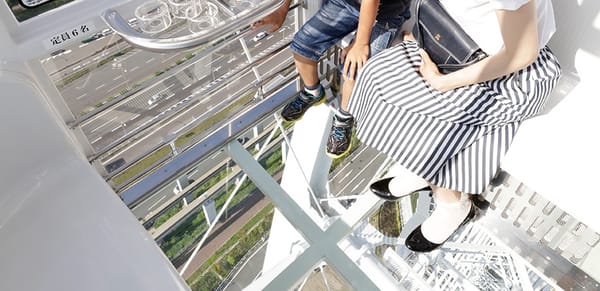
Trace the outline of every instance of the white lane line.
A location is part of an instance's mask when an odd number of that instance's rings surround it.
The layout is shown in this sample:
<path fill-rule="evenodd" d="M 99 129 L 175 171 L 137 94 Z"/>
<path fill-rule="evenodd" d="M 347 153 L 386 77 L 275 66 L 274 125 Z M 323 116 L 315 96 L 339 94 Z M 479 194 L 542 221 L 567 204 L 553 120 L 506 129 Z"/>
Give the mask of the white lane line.
<path fill-rule="evenodd" d="M 113 117 L 111 120 L 107 121 L 94 129 L 89 132 L 92 133 L 96 131 L 102 127 L 103 127 L 108 124 L 115 120 L 116 118 L 117 120 L 117 117 Z"/>
<path fill-rule="evenodd" d="M 75 98 L 78 100 L 81 100 L 83 98 L 88 94 L 86 93 L 83 94 Z"/>
<path fill-rule="evenodd" d="M 190 87 L 192 84 L 189 84 L 187 85 L 183 87 L 182 86 L 182 90 L 184 90 Z"/>
<path fill-rule="evenodd" d="M 209 101 L 210 101 L 210 97 L 206 97 L 208 98 L 204 98 L 204 99 L 198 102 L 201 104 L 203 104 Z"/>
<path fill-rule="evenodd" d="M 103 84 L 99 85 L 99 86 L 94 89 L 97 90 L 105 86 L 107 84 Z"/>
<path fill-rule="evenodd" d="M 347 175 L 345 175 L 340 179 L 341 181 L 345 180 L 348 176 L 352 174 L 352 170 L 349 171 L 345 174 Z"/>
<path fill-rule="evenodd" d="M 177 56 L 177 54 L 172 54 L 171 56 L 161 61 L 161 63 L 163 63 L 170 59 L 172 59 L 172 58 Z"/>
<path fill-rule="evenodd" d="M 162 197 L 153 204 L 148 208 L 148 211 L 152 211 L 150 210 L 152 209 L 159 203 L 168 196 L 165 195 Z"/>
<path fill-rule="evenodd" d="M 355 185 L 351 191 L 351 193 L 354 193 L 359 186 L 363 184 L 362 183 L 366 180 L 365 179 L 366 178 L 361 179 L 361 181 Z"/>
<path fill-rule="evenodd" d="M 152 58 L 146 61 L 144 62 L 147 64 L 155 60 L 155 58 Z"/>
<path fill-rule="evenodd" d="M 113 77 L 113 81 L 115 81 L 123 77 L 124 76 L 120 75 L 114 78 Z"/>
<path fill-rule="evenodd" d="M 116 127 L 111 130 L 111 132 L 113 132 L 121 128 L 123 126 L 121 125 L 120 125 Z"/>
<path fill-rule="evenodd" d="M 127 81 L 124 81 L 111 88 L 106 92 L 110 92 L 114 90 L 127 83 Z"/>
<path fill-rule="evenodd" d="M 205 65 L 205 67 L 207 67 L 211 65 L 220 59 L 224 57 L 225 56 L 219 56 L 219 57 L 213 60 L 211 60 L 213 61 Z"/>
<path fill-rule="evenodd" d="M 140 68 L 138 67 L 140 66 L 137 66 L 135 67 L 131 69 L 130 68 L 130 72 L 132 72 Z"/>
<path fill-rule="evenodd" d="M 89 143 L 93 144 L 102 139 L 102 136 L 99 137 Z"/>
<path fill-rule="evenodd" d="M 129 119 L 129 121 L 131 121 L 135 119 L 141 115 L 142 114 L 136 114 L 136 115 Z"/>

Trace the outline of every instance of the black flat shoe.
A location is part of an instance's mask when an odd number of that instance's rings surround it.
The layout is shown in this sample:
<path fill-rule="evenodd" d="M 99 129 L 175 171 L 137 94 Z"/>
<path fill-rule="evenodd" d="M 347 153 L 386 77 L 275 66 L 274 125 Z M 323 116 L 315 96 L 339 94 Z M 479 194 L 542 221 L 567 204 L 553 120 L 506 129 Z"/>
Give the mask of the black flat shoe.
<path fill-rule="evenodd" d="M 421 225 L 420 225 L 408 235 L 405 241 L 406 247 L 412 251 L 417 252 L 430 252 L 440 247 L 443 243 L 449 239 L 449 237 L 443 242 L 439 244 L 434 243 L 426 239 L 422 233 L 421 229 Z M 472 219 L 473 219 L 476 213 L 476 205 L 472 204 L 469 212 L 461 224 L 457 228 L 450 236 L 456 232 L 460 227 L 464 225 Z"/>
<path fill-rule="evenodd" d="M 376 195 L 385 200 L 394 201 L 398 199 L 411 194 L 417 191 L 425 190 L 426 189 L 430 189 L 430 187 L 426 186 L 420 189 L 416 189 L 400 196 L 393 195 L 389 189 L 389 182 L 395 177 L 388 177 L 375 182 L 370 185 L 370 190 Z"/>

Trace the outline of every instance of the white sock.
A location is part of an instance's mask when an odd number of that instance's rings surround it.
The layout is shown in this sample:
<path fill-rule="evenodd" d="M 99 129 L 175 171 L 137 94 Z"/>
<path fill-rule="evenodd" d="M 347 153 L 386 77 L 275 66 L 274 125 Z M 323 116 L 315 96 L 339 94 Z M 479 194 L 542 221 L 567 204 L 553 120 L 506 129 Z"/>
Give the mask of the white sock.
<path fill-rule="evenodd" d="M 432 243 L 440 244 L 447 240 L 457 229 L 467 216 L 471 208 L 471 201 L 467 194 L 462 193 L 459 201 L 450 203 L 437 200 L 436 202 L 436 206 L 430 217 L 429 217 L 422 223 L 421 230 L 424 237 Z"/>
<path fill-rule="evenodd" d="M 402 197 L 411 194 L 417 190 L 421 189 L 428 186 L 428 182 L 419 176 L 411 173 L 403 175 L 394 177 L 389 183 L 388 187 L 392 195 L 398 197 Z"/>
<path fill-rule="evenodd" d="M 319 97 L 320 93 L 320 86 L 316 87 L 318 88 L 313 89 L 309 89 L 305 87 L 304 89 L 305 91 L 306 92 L 315 97 Z"/>

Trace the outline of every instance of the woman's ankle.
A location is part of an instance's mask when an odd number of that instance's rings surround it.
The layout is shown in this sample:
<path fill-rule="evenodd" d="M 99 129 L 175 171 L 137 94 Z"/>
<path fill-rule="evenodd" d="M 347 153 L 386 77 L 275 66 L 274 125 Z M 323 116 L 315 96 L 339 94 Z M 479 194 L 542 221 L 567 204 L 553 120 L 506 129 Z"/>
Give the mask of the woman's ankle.
<path fill-rule="evenodd" d="M 436 200 L 436 202 L 449 203 L 457 202 L 461 200 L 463 196 L 462 193 L 454 190 L 449 189 L 436 186 L 432 186 L 432 191 Z"/>
<path fill-rule="evenodd" d="M 436 206 L 430 217 L 427 218 L 422 225 L 422 231 L 425 238 L 430 241 L 437 244 L 442 243 L 452 235 L 465 220 L 469 215 L 471 211 L 472 203 L 467 194 L 462 194 L 459 200 L 452 202 L 439 201 L 436 196 Z"/>

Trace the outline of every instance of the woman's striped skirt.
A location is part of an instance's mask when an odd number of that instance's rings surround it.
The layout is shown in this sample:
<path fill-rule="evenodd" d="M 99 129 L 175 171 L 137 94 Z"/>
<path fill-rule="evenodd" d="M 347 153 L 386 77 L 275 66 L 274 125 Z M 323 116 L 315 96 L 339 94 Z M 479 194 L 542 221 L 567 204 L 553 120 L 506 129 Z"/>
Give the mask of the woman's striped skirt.
<path fill-rule="evenodd" d="M 555 86 L 560 75 L 560 67 L 556 58 L 548 48 L 542 49 L 537 60 L 527 68 L 494 80 L 463 87 L 442 93 L 429 86 L 417 73 L 421 61 L 417 43 L 407 40 L 397 46 L 384 51 L 370 59 L 359 75 L 350 100 L 349 109 L 357 121 L 357 136 L 364 143 L 386 154 L 405 167 L 434 185 L 467 193 L 478 194 L 484 190 L 497 171 L 501 159 L 505 154 L 521 122 L 535 115 L 541 111 L 551 91 Z"/>

